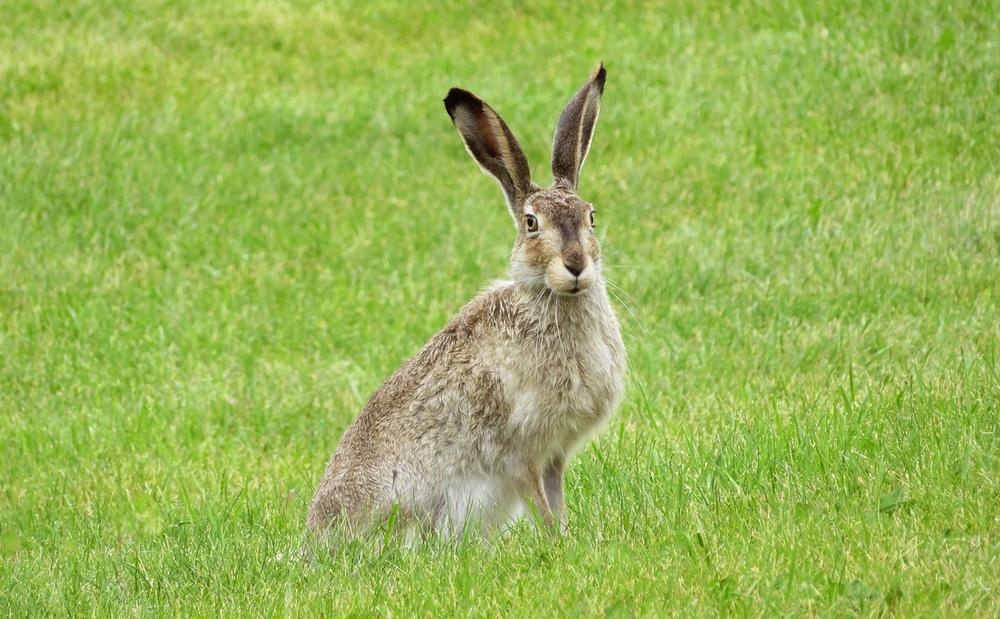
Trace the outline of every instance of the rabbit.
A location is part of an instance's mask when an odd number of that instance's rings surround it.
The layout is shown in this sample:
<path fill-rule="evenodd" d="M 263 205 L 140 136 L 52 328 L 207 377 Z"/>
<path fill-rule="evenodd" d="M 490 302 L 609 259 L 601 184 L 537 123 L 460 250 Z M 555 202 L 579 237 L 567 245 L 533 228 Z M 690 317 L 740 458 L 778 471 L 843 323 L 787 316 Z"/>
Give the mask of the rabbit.
<path fill-rule="evenodd" d="M 606 79 L 602 62 L 562 111 L 555 133 L 552 158 L 553 185 L 545 189 L 533 183 L 525 155 L 506 123 L 487 103 L 468 91 L 452 87 L 443 102 L 471 157 L 500 184 L 516 228 L 508 281 L 497 281 L 483 290 L 373 394 L 355 421 L 344 432 L 308 509 L 307 529 L 321 537 L 340 525 L 355 530 L 390 518 L 402 529 L 459 538 L 471 525 L 484 534 L 508 528 L 519 518 L 531 512 L 549 530 L 568 530 L 562 479 L 570 457 L 611 417 L 623 396 L 626 356 L 619 325 L 602 277 L 602 253 L 594 233 L 595 209 L 576 194 L 579 175 L 591 144 Z"/>

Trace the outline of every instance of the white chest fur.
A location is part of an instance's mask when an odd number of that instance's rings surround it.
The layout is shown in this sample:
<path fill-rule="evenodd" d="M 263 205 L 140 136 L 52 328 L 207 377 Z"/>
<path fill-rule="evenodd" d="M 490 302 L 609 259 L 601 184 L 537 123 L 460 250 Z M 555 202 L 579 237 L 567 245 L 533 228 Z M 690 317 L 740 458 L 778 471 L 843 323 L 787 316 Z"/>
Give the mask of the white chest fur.
<path fill-rule="evenodd" d="M 608 419 L 622 396 L 625 362 L 617 321 L 606 299 L 597 298 L 589 305 L 570 310 L 564 307 L 561 320 L 542 329 L 539 336 L 520 343 L 518 354 L 512 357 L 503 381 L 506 394 L 511 406 L 510 427 L 522 437 L 529 459 L 543 461 L 558 453 L 569 454 Z"/>

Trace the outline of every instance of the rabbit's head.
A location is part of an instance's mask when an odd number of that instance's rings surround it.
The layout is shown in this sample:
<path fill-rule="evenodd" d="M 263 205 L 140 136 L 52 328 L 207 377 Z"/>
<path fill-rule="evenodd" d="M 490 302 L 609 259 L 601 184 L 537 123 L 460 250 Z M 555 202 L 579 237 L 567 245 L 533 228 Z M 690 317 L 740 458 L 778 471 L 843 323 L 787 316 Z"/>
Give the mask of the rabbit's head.
<path fill-rule="evenodd" d="M 580 170 L 587 155 L 598 116 L 606 75 L 602 63 L 568 104 L 559 119 L 554 138 L 552 161 L 553 185 L 546 189 L 533 183 L 525 155 L 507 125 L 491 107 L 470 92 L 452 88 L 443 102 L 464 141 L 467 149 L 483 170 L 495 178 L 503 190 L 517 230 L 512 258 L 511 275 L 515 280 L 534 287 L 546 287 L 563 296 L 574 296 L 592 287 L 600 275 L 600 247 L 593 232 L 595 212 L 592 206 L 576 194 Z"/>

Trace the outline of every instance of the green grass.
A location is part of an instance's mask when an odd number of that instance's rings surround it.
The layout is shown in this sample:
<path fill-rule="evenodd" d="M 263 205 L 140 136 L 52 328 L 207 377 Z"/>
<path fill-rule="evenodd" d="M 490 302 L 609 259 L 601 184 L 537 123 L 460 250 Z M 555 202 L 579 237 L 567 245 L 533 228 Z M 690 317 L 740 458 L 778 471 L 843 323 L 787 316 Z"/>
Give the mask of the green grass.
<path fill-rule="evenodd" d="M 0 425 L 0 615 L 592 615 L 996 615 L 1000 606 L 1000 9 L 994 2 L 730 3 L 675 2 L 657 9 L 626 1 L 519 9 L 509 2 L 352 8 L 348 3 L 172 2 L 2 2 L 0 13 Z M 352 547 L 337 559 L 312 565 L 271 560 L 301 543 L 306 505 L 339 436 L 373 390 L 488 281 L 503 274 L 513 234 L 500 192 L 470 161 L 440 102 L 450 85 L 467 87 L 495 105 L 521 139 L 538 180 L 548 183 L 548 144 L 561 107 L 601 58 L 610 71 L 603 110 L 580 192 L 596 205 L 611 278 L 631 295 L 619 310 L 631 359 L 626 398 L 611 427 L 575 461 L 567 479 L 571 533 L 553 541 L 525 526 L 489 546 L 429 544 L 415 551 Z"/>

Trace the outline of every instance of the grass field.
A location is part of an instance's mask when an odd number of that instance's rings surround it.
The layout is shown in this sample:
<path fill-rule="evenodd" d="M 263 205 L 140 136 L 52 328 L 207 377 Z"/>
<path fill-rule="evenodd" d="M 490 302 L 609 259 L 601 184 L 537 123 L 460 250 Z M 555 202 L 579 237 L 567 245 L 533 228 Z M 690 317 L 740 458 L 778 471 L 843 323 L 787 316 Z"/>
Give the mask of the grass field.
<path fill-rule="evenodd" d="M 615 1 L 520 8 L 508 2 L 351 7 L 349 2 L 1 2 L 0 15 L 0 615 L 438 615 L 570 616 L 874 614 L 996 616 L 1000 602 L 1000 8 L 995 2 L 793 2 L 671 3 L 660 8 Z M 430 543 L 414 551 L 353 546 L 335 559 L 310 565 L 272 559 L 301 544 L 306 506 L 340 434 L 374 389 L 488 281 L 503 275 L 513 234 L 497 185 L 475 170 L 440 102 L 449 87 L 460 84 L 489 100 L 519 136 L 538 180 L 547 184 L 551 132 L 561 107 L 601 58 L 609 69 L 604 105 L 580 192 L 597 206 L 610 279 L 629 292 L 617 303 L 631 360 L 626 398 L 611 427 L 575 461 L 567 480 L 571 532 L 550 540 L 526 525 L 490 545 Z"/>

